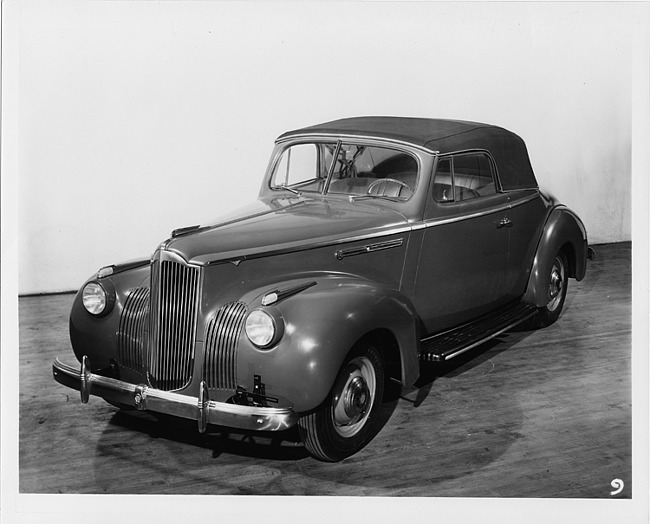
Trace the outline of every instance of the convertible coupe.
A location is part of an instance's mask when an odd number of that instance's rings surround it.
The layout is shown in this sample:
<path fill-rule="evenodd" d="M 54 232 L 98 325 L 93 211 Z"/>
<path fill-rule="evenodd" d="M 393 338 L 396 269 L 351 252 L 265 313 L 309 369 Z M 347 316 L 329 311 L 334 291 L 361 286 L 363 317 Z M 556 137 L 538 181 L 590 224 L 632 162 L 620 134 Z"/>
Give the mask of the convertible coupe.
<path fill-rule="evenodd" d="M 297 424 L 306 449 L 317 459 L 337 462 L 359 451 L 371 438 L 387 380 L 393 379 L 410 388 L 418 378 L 422 361 L 445 362 L 523 322 L 542 328 L 557 320 L 565 300 L 569 278 L 583 279 L 590 252 L 585 227 L 576 214 L 539 188 L 522 138 L 500 127 L 472 122 L 417 118 L 363 117 L 344 119 L 287 132 L 277 139 L 257 202 L 209 223 L 177 229 L 146 259 L 102 267 L 79 289 L 70 315 L 70 339 L 78 362 L 72 365 L 57 357 L 52 367 L 55 380 L 79 391 L 84 404 L 93 394 L 119 407 L 152 411 L 196 420 L 201 433 L 210 425 L 261 431 L 282 431 Z"/>

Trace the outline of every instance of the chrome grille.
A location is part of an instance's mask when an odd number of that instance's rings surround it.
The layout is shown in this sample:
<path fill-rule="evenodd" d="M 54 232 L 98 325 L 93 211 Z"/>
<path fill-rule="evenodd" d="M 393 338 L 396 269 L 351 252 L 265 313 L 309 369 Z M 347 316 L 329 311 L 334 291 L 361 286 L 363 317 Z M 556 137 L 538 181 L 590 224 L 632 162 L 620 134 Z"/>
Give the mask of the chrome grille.
<path fill-rule="evenodd" d="M 209 388 L 234 390 L 236 386 L 236 354 L 237 342 L 242 330 L 247 311 L 246 305 L 239 302 L 233 302 L 222 307 L 211 320 L 207 327 L 206 334 L 205 352 L 203 369 L 204 379 Z"/>
<path fill-rule="evenodd" d="M 192 376 L 194 357 L 197 303 L 200 290 L 200 269 L 169 260 L 155 260 L 152 264 L 152 284 L 151 325 L 151 341 L 148 359 L 149 379 L 152 386 L 166 391 L 179 389 L 188 384 Z"/>
<path fill-rule="evenodd" d="M 117 336 L 117 360 L 119 365 L 140 372 L 144 372 L 145 356 L 145 338 L 146 325 L 149 318 L 149 301 L 150 293 L 149 288 L 134 288 L 128 294 L 120 318 Z"/>

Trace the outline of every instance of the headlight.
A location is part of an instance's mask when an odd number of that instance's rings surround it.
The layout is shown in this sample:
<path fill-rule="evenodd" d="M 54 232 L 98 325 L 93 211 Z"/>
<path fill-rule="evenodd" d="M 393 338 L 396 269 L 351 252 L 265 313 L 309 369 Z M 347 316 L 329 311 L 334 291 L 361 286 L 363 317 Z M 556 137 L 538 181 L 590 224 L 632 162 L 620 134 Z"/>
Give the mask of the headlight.
<path fill-rule="evenodd" d="M 247 336 L 252 343 L 259 348 L 264 349 L 268 348 L 277 342 L 282 337 L 282 322 L 281 317 L 273 315 L 266 311 L 261 309 L 254 309 L 248 316 L 246 320 L 245 329 Z"/>
<path fill-rule="evenodd" d="M 112 308 L 115 298 L 113 293 L 108 293 L 100 283 L 94 281 L 89 283 L 83 288 L 82 295 L 82 301 L 86 310 L 93 315 L 98 316 L 109 312 Z"/>

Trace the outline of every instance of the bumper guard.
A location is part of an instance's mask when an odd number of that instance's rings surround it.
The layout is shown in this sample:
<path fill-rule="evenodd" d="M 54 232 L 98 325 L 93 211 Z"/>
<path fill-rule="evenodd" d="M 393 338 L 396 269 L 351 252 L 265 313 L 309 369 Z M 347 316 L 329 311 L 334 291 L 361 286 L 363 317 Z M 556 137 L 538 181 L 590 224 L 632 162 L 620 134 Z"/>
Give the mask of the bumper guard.
<path fill-rule="evenodd" d="M 169 391 L 159 390 L 144 384 L 134 384 L 92 373 L 89 364 L 88 359 L 85 355 L 82 359 L 81 370 L 56 358 L 52 368 L 54 379 L 61 384 L 80 391 L 82 403 L 87 403 L 90 395 L 96 396 L 143 410 L 158 412 L 189 419 L 197 420 L 200 433 L 205 431 L 208 423 L 233 428 L 263 431 L 279 431 L 287 429 L 296 424 L 299 416 L 290 408 L 275 408 L 237 405 L 209 400 L 207 386 L 202 381 L 198 398 Z"/>

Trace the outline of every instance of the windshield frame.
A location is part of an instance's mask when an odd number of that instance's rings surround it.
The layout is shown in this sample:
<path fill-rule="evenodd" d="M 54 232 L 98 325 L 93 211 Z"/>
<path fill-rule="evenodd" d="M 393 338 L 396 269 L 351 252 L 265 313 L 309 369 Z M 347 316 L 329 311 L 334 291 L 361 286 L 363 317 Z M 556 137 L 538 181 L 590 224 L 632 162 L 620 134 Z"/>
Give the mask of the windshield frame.
<path fill-rule="evenodd" d="M 276 142 L 276 149 L 269 166 L 267 180 L 267 188 L 273 192 L 286 191 L 299 195 L 303 193 L 325 196 L 339 196 L 352 199 L 377 199 L 400 203 L 404 203 L 412 200 L 422 183 L 423 174 L 422 161 L 420 157 L 413 148 L 405 146 L 398 142 L 355 136 L 338 137 L 326 136 L 304 136 L 297 139 L 289 139 Z M 393 197 L 363 193 L 341 192 L 332 192 L 330 187 L 336 170 L 336 165 L 343 146 L 364 147 L 372 147 L 390 150 L 408 155 L 416 162 L 417 168 L 414 187 L 410 188 L 413 193 L 406 198 L 400 197 Z M 327 175 L 323 180 L 322 188 L 314 189 L 304 189 L 299 186 L 318 180 L 318 178 L 301 181 L 287 185 L 274 185 L 273 181 L 280 162 L 285 152 L 291 147 L 299 144 L 330 145 L 335 145 L 332 155 L 332 160 L 327 169 Z M 381 180 L 390 176 L 375 179 Z"/>

